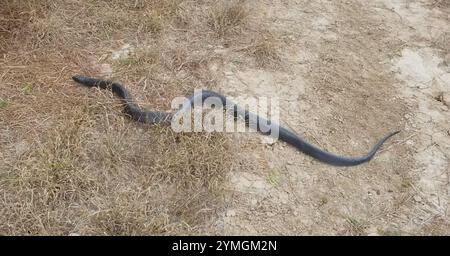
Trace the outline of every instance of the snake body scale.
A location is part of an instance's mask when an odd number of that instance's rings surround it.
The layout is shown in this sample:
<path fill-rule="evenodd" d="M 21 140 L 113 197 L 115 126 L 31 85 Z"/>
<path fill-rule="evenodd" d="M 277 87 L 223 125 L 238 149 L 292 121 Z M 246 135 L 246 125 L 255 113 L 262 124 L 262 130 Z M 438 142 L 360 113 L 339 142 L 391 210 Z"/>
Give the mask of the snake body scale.
<path fill-rule="evenodd" d="M 227 106 L 233 114 L 235 119 L 239 117 L 243 118 L 247 126 L 252 127 L 256 127 L 257 131 L 265 135 L 270 135 L 271 129 L 278 128 L 278 138 L 294 147 L 300 151 L 324 163 L 335 166 L 355 166 L 370 161 L 385 141 L 400 131 L 391 132 L 374 145 L 370 151 L 366 155 L 359 157 L 348 157 L 336 155 L 323 150 L 309 143 L 291 131 L 277 124 L 263 118 L 242 108 L 228 100 L 225 96 L 215 92 L 207 90 L 202 90 L 194 94 L 187 98 L 187 104 L 183 104 L 181 108 L 173 112 L 145 111 L 135 104 L 128 90 L 122 85 L 115 82 L 80 76 L 72 76 L 73 80 L 88 87 L 97 87 L 103 89 L 109 89 L 123 101 L 124 107 L 124 112 L 132 119 L 139 122 L 154 124 L 170 124 L 175 115 L 194 105 L 194 101 L 203 103 L 206 99 L 212 98 L 219 99 L 223 106 Z"/>

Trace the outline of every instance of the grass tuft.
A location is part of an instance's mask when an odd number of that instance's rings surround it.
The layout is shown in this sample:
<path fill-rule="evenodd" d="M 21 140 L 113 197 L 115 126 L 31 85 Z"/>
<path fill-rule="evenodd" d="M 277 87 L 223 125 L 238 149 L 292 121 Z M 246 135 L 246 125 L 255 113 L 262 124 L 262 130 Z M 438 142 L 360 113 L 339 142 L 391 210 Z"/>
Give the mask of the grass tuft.
<path fill-rule="evenodd" d="M 279 46 L 274 36 L 268 33 L 261 34 L 257 39 L 255 39 L 253 43 L 247 50 L 255 59 L 257 66 L 265 68 L 266 67 L 273 67 L 277 66 L 280 62 L 280 57 L 278 51 Z"/>
<path fill-rule="evenodd" d="M 246 5 L 246 1 L 240 0 L 231 0 L 233 1 L 220 2 L 210 13 L 209 24 L 217 34 L 221 37 L 225 36 L 229 32 L 234 30 L 235 28 L 244 23 L 249 13 Z"/>
<path fill-rule="evenodd" d="M 0 109 L 5 108 L 8 106 L 8 102 L 4 100 L 0 99 Z"/>

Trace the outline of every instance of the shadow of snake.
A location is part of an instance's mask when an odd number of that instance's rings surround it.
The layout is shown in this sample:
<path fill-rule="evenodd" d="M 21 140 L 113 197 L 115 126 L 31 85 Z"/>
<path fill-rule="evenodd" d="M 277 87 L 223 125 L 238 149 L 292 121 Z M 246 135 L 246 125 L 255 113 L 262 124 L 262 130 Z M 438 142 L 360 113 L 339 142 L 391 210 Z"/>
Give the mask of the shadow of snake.
<path fill-rule="evenodd" d="M 174 117 L 192 107 L 196 101 L 203 103 L 207 99 L 214 98 L 219 100 L 222 105 L 227 107 L 233 114 L 235 120 L 239 117 L 243 118 L 247 126 L 252 127 L 256 127 L 257 131 L 265 135 L 270 136 L 273 128 L 278 130 L 277 138 L 293 146 L 302 152 L 322 162 L 335 166 L 355 166 L 370 161 L 384 142 L 399 132 L 398 130 L 387 135 L 376 144 L 372 148 L 366 156 L 356 157 L 346 157 L 333 154 L 323 150 L 307 142 L 289 130 L 275 123 L 269 121 L 240 107 L 229 100 L 224 96 L 212 91 L 202 90 L 194 94 L 187 98 L 181 108 L 174 112 L 144 111 L 134 103 L 130 94 L 126 88 L 120 84 L 115 82 L 80 76 L 73 76 L 73 80 L 88 87 L 97 87 L 103 89 L 110 89 L 115 94 L 122 99 L 124 106 L 124 112 L 129 115 L 131 119 L 140 122 L 154 124 L 165 124 L 169 125 Z"/>

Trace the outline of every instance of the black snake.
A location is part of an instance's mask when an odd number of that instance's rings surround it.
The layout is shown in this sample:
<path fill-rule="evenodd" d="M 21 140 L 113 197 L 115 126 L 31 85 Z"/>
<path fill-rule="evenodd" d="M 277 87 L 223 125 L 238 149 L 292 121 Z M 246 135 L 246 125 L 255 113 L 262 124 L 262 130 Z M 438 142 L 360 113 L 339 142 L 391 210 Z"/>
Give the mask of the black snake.
<path fill-rule="evenodd" d="M 283 141 L 293 146 L 304 153 L 322 162 L 336 166 L 355 166 L 371 160 L 377 151 L 386 140 L 400 132 L 398 131 L 392 132 L 379 141 L 370 151 L 367 155 L 360 157 L 345 157 L 336 155 L 325 151 L 307 142 L 292 132 L 287 129 L 269 121 L 240 107 L 233 103 L 231 104 L 227 98 L 213 91 L 203 90 L 187 98 L 187 104 L 183 104 L 183 107 L 174 112 L 144 111 L 134 103 L 130 94 L 125 87 L 118 83 L 81 76 L 74 76 L 72 80 L 89 87 L 98 87 L 104 89 L 110 89 L 115 94 L 122 99 L 124 106 L 124 112 L 130 116 L 133 120 L 145 123 L 156 124 L 170 124 L 174 116 L 178 113 L 186 110 L 187 107 L 191 107 L 197 100 L 203 103 L 206 99 L 211 98 L 219 99 L 223 106 L 229 107 L 232 111 L 235 119 L 239 116 L 245 120 L 247 126 L 253 124 L 259 132 L 265 135 L 270 135 L 270 132 L 274 127 L 278 129 L 278 138 Z"/>

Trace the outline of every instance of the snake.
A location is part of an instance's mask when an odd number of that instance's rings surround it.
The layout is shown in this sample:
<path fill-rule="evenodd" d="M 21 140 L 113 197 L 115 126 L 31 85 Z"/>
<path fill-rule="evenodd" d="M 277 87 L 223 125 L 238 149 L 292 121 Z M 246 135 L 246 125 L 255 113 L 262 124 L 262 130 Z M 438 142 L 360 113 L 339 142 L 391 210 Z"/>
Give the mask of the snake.
<path fill-rule="evenodd" d="M 337 155 L 319 148 L 303 139 L 290 130 L 273 122 L 240 107 L 226 97 L 216 92 L 202 89 L 197 91 L 193 94 L 186 98 L 185 103 L 181 105 L 178 109 L 172 112 L 148 111 L 141 108 L 134 102 L 132 97 L 128 90 L 121 84 L 116 82 L 77 75 L 72 77 L 73 80 L 82 85 L 89 87 L 96 87 L 102 89 L 108 89 L 121 99 L 124 107 L 124 113 L 129 116 L 132 120 L 143 123 L 154 124 L 164 124 L 169 125 L 177 114 L 182 113 L 193 106 L 195 102 L 203 103 L 208 99 L 214 98 L 219 101 L 225 110 L 230 110 L 236 120 L 238 118 L 244 119 L 246 126 L 254 128 L 263 135 L 270 136 L 273 129 L 278 129 L 277 138 L 282 141 L 294 147 L 305 154 L 323 163 L 334 166 L 356 166 L 370 161 L 382 145 L 390 138 L 401 131 L 395 131 L 388 134 L 376 143 L 367 154 L 359 157 L 350 157 Z"/>

